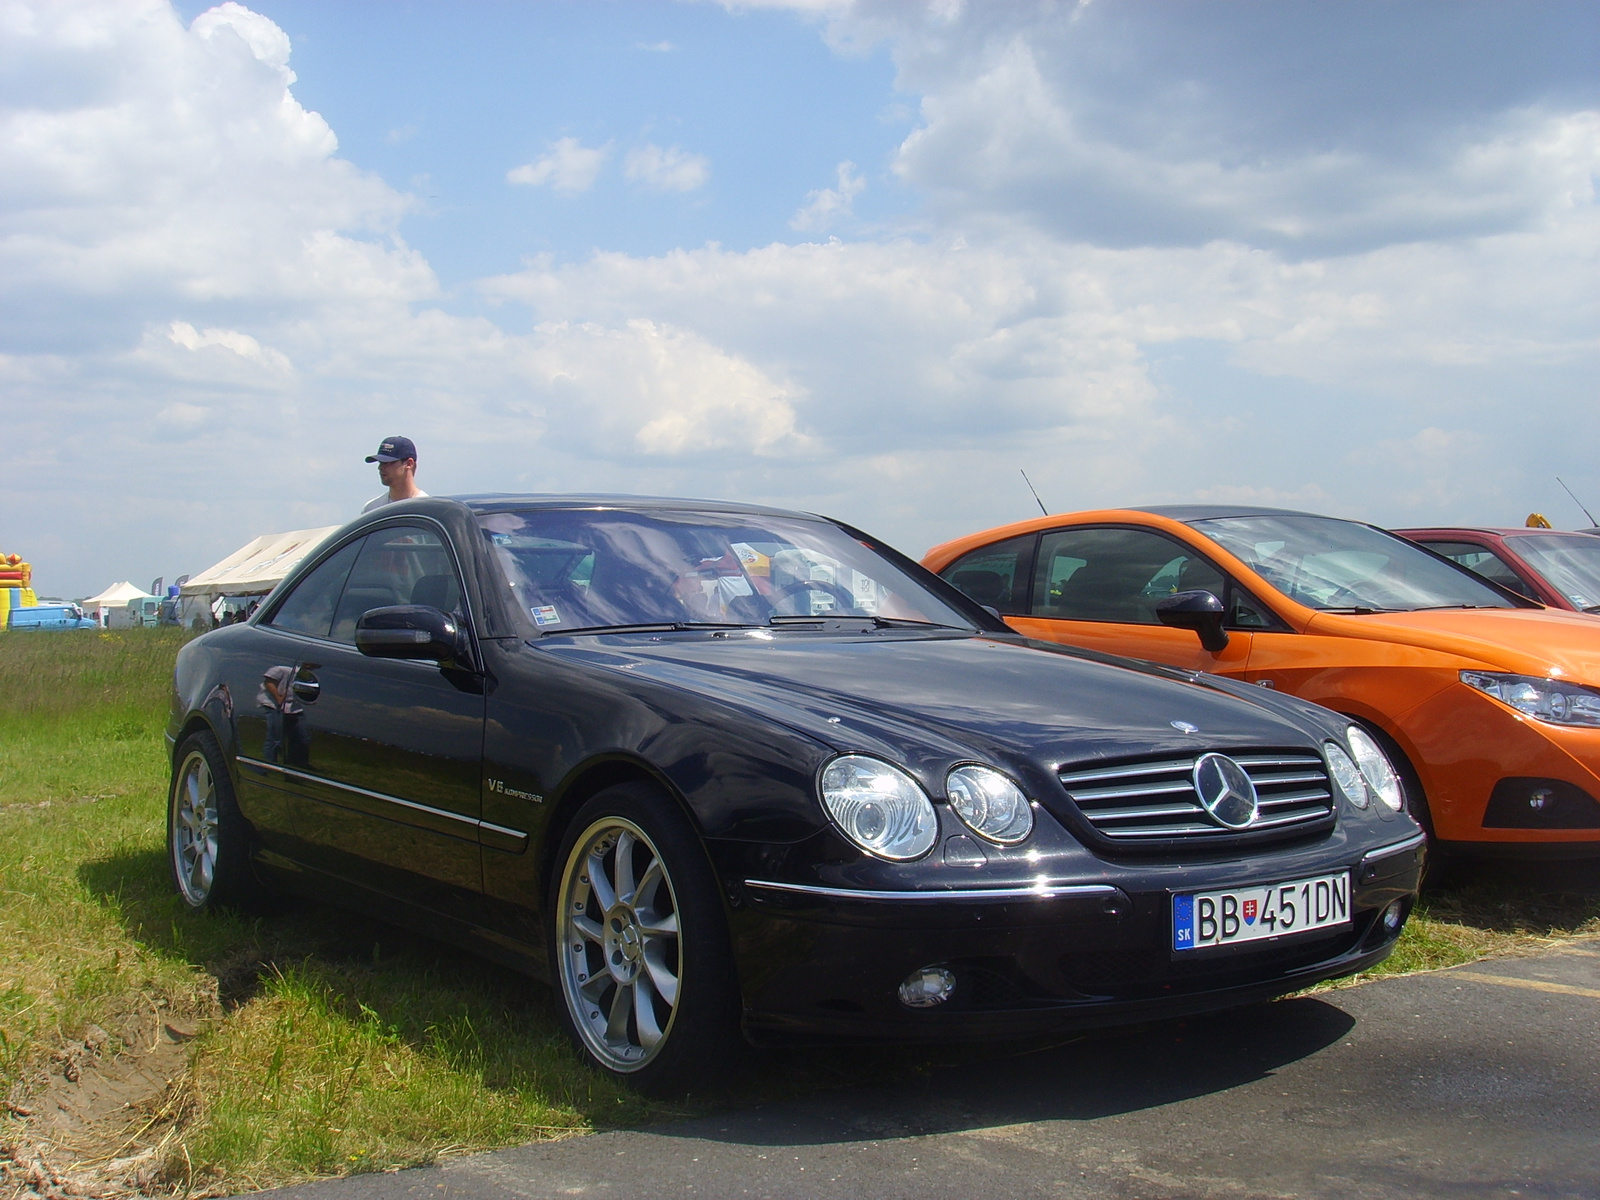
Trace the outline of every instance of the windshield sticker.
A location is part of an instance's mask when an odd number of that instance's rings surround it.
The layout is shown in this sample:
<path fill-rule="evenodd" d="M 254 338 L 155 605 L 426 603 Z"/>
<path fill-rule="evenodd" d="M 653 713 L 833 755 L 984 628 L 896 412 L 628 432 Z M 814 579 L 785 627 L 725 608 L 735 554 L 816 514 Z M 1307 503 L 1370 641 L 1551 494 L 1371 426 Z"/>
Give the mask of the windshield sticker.
<path fill-rule="evenodd" d="M 554 605 L 538 605 L 530 607 L 530 611 L 537 625 L 541 627 L 561 623 L 561 619 Z"/>

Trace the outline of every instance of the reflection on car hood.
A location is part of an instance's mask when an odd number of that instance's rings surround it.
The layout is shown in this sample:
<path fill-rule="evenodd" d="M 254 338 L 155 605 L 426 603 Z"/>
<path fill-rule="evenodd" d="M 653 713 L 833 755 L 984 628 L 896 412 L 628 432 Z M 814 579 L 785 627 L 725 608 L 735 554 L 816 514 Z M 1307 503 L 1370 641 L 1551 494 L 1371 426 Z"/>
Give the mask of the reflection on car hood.
<path fill-rule="evenodd" d="M 768 640 L 739 633 L 723 638 L 689 635 L 607 637 L 539 647 L 694 692 L 804 732 L 837 749 L 884 753 L 907 762 L 968 757 L 1030 762 L 1040 769 L 1113 757 L 1192 753 L 1201 748 L 1317 746 L 1315 728 L 1163 669 L 1136 670 L 1017 640 L 976 636 L 775 634 Z M 1197 735 L 1180 731 L 1172 722 L 1185 722 L 1199 729 Z"/>
<path fill-rule="evenodd" d="M 1573 681 L 1600 686 L 1600 624 L 1593 616 L 1552 609 L 1516 609 L 1439 610 L 1353 616 L 1321 612 L 1308 624 L 1307 633 L 1373 639 L 1438 651 L 1468 659 L 1472 666 L 1542 677 L 1555 673 Z"/>

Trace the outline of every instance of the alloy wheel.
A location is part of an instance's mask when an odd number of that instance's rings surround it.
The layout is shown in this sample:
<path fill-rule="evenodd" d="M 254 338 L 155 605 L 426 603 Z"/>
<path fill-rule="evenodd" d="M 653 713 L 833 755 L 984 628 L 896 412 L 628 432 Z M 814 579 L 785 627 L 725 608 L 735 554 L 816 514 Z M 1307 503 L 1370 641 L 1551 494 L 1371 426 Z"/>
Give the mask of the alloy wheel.
<path fill-rule="evenodd" d="M 210 766 L 204 754 L 195 749 L 184 761 L 174 791 L 171 814 L 174 875 L 187 903 L 196 908 L 204 906 L 209 899 L 215 879 L 218 850 L 218 815 L 217 792 Z"/>
<path fill-rule="evenodd" d="M 584 1044 L 610 1070 L 627 1073 L 645 1067 L 666 1044 L 679 1004 L 682 961 L 677 904 L 670 875 L 657 847 L 642 829 L 621 817 L 607 817 L 593 824 L 576 840 L 564 870 L 560 895 L 558 962 L 564 997 Z"/>

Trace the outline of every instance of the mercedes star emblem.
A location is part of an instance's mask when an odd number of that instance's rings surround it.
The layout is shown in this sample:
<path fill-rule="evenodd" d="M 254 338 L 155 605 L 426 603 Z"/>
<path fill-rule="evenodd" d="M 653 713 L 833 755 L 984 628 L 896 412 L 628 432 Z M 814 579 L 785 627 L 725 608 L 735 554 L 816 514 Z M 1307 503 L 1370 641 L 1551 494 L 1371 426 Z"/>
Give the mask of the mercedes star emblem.
<path fill-rule="evenodd" d="M 1257 817 L 1259 801 L 1254 784 L 1242 767 L 1233 759 L 1218 753 L 1206 753 L 1198 758 L 1193 769 L 1192 781 L 1201 805 L 1213 820 L 1230 829 L 1246 829 Z"/>

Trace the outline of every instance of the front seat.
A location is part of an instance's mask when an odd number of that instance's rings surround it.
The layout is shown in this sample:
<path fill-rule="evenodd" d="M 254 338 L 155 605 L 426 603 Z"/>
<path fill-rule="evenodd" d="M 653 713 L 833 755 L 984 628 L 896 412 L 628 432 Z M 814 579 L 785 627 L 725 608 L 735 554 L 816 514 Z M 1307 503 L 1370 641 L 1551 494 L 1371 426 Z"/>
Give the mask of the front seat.
<path fill-rule="evenodd" d="M 426 575 L 418 579 L 411 589 L 410 604 L 423 605 L 451 613 L 460 612 L 460 588 L 454 574 Z"/>

